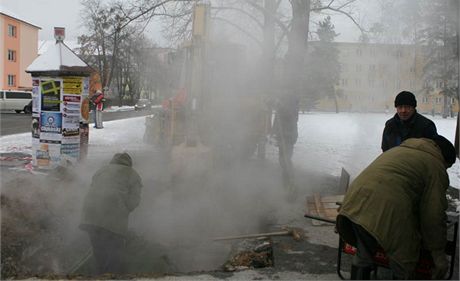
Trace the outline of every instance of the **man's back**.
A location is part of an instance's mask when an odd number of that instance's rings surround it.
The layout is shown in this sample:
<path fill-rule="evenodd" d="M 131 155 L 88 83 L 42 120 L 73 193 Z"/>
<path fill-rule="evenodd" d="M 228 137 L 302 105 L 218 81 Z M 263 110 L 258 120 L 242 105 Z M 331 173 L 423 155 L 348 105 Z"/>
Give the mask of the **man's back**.
<path fill-rule="evenodd" d="M 422 238 L 425 246 L 436 248 L 443 248 L 445 243 L 445 223 L 443 219 L 447 206 L 445 191 L 449 183 L 441 152 L 437 148 L 433 141 L 426 139 L 409 139 L 400 146 L 383 153 L 360 174 L 353 182 L 345 197 L 339 216 L 343 216 L 358 224 L 371 234 L 385 250 L 389 256 L 406 268 L 413 268 L 418 259 Z"/>
<path fill-rule="evenodd" d="M 129 213 L 137 207 L 140 201 L 140 195 L 142 184 L 141 178 L 131 166 L 131 161 L 123 154 L 116 154 L 109 165 L 107 165 L 98 170 L 93 176 L 91 186 L 85 198 L 81 224 L 97 226 L 118 234 L 124 235 L 127 231 L 128 217 Z"/>

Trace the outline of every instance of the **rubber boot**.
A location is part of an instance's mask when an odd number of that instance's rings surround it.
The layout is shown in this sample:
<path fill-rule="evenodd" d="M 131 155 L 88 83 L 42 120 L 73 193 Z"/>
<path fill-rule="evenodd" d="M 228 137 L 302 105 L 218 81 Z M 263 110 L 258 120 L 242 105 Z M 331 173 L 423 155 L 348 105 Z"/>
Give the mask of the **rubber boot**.
<path fill-rule="evenodd" d="M 351 280 L 370 280 L 371 267 L 360 267 L 352 265 L 351 270 Z"/>

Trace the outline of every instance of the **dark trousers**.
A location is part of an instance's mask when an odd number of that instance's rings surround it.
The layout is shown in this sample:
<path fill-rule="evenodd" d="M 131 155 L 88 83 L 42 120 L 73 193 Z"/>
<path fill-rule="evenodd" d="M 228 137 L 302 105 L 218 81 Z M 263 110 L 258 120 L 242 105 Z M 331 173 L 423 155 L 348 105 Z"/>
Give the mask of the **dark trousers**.
<path fill-rule="evenodd" d="M 123 273 L 124 271 L 122 259 L 125 248 L 125 240 L 124 236 L 111 232 L 102 228 L 96 227 L 87 230 L 90 238 L 93 250 L 93 255 L 96 261 L 97 266 L 97 270 L 96 274 L 111 273 Z"/>
<path fill-rule="evenodd" d="M 381 249 L 381 247 L 375 238 L 359 225 L 352 223 L 353 231 L 355 235 L 357 242 L 356 249 L 357 247 L 357 254 L 353 257 L 352 264 L 352 275 L 351 279 L 358 280 L 366 280 L 370 279 L 370 271 L 374 268 L 374 263 L 373 258 L 376 253 L 378 249 Z M 398 264 L 394 262 L 390 259 L 389 266 L 392 272 L 392 276 L 389 278 L 385 275 L 384 279 L 409 279 L 409 274 L 402 269 Z"/>
<path fill-rule="evenodd" d="M 294 148 L 294 144 L 288 143 L 282 139 L 278 141 L 279 149 L 279 161 L 281 168 L 282 174 L 283 184 L 289 187 L 294 184 L 294 169 L 292 161 L 293 152 Z"/>

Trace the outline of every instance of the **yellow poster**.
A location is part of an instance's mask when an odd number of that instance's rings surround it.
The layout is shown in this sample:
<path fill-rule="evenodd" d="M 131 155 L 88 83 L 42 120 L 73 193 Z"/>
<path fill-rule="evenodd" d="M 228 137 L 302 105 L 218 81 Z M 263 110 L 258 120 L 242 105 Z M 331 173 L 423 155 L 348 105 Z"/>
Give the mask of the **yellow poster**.
<path fill-rule="evenodd" d="M 63 80 L 63 90 L 65 94 L 74 94 L 81 95 L 82 91 L 82 78 L 80 77 L 64 77 Z"/>

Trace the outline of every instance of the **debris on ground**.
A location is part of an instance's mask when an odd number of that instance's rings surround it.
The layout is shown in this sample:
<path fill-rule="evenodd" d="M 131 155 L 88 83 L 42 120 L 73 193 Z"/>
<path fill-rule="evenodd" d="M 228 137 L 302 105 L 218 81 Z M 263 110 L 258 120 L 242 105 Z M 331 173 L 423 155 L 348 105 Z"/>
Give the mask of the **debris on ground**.
<path fill-rule="evenodd" d="M 234 253 L 231 257 L 223 266 L 223 270 L 229 272 L 237 271 L 252 268 L 259 268 L 270 267 L 274 265 L 273 249 L 272 244 L 271 238 L 266 238 L 259 240 L 255 241 L 245 240 L 235 245 L 233 252 Z"/>

